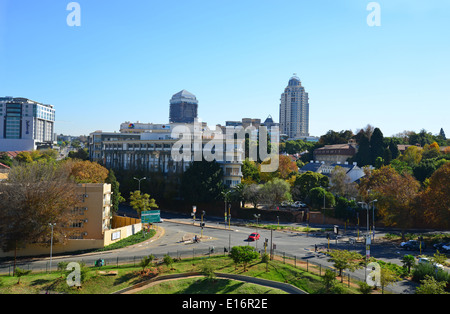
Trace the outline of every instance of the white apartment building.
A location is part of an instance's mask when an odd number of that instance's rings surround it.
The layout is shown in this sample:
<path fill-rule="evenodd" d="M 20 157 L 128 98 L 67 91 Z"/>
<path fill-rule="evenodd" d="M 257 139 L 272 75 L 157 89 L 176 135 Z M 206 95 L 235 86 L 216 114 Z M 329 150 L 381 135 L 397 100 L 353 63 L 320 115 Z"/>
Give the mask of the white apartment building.
<path fill-rule="evenodd" d="M 29 151 L 37 149 L 40 146 L 51 146 L 55 139 L 54 133 L 55 115 L 55 110 L 52 106 L 39 103 L 25 98 L 1 97 L 0 100 L 0 151 Z"/>

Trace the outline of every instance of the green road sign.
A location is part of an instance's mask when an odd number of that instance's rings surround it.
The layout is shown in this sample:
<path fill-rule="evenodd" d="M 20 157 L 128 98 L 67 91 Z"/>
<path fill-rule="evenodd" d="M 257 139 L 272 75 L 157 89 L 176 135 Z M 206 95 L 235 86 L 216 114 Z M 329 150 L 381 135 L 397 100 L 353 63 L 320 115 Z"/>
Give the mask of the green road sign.
<path fill-rule="evenodd" d="M 141 213 L 141 223 L 158 223 L 161 221 L 160 212 L 159 210 L 154 210 L 150 211 L 145 211 Z"/>

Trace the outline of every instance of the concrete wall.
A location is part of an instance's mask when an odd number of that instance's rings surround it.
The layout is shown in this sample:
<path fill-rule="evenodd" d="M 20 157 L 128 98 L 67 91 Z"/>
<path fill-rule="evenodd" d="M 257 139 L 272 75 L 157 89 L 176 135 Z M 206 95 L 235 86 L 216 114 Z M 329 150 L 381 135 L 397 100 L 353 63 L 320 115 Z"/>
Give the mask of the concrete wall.
<path fill-rule="evenodd" d="M 111 244 L 116 242 L 133 235 L 137 233 L 142 230 L 142 225 L 143 224 L 140 223 L 136 224 L 123 227 L 110 230 L 106 230 L 104 233 L 104 246 L 107 246 Z"/>
<path fill-rule="evenodd" d="M 53 244 L 52 253 L 54 255 L 65 253 L 69 253 L 99 249 L 128 237 L 142 230 L 142 226 L 139 222 L 138 224 L 126 226 L 118 229 L 106 230 L 104 234 L 104 239 L 84 239 L 76 240 L 72 239 L 67 241 L 66 245 L 58 244 Z M 50 256 L 50 247 L 36 244 L 31 244 L 17 250 L 17 257 L 38 256 Z M 13 257 L 15 252 L 14 251 L 6 252 L 0 251 L 0 257 Z"/>
<path fill-rule="evenodd" d="M 57 244 L 53 245 L 52 252 L 53 255 L 64 253 L 73 252 L 103 248 L 104 244 L 103 240 L 94 239 L 82 240 L 74 240 L 70 239 L 72 240 L 68 240 L 66 245 Z M 50 256 L 50 247 L 45 246 L 36 244 L 31 244 L 17 250 L 17 257 L 38 256 Z M 4 252 L 0 249 L 0 257 L 14 257 L 14 250 L 9 252 Z"/>

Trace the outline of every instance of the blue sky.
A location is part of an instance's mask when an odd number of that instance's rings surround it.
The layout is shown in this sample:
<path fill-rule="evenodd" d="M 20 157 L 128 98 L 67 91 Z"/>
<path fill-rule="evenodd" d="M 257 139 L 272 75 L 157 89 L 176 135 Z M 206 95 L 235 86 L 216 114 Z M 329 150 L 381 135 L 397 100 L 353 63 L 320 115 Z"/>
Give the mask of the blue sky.
<path fill-rule="evenodd" d="M 69 27 L 66 22 L 68 0 L 0 0 L 0 95 L 28 98 L 55 106 L 57 118 L 56 133 L 76 135 L 87 134 L 96 130 L 117 131 L 122 121 L 168 123 L 170 96 L 185 88 L 199 99 L 199 118 L 211 125 L 224 124 L 226 120 L 239 120 L 245 117 L 265 119 L 269 114 L 278 122 L 280 97 L 293 73 L 297 73 L 310 96 L 310 134 L 318 137 L 330 130 L 355 130 L 370 124 L 380 128 L 386 137 L 407 130 L 419 131 L 424 129 L 437 135 L 441 127 L 450 134 L 449 110 L 450 100 L 450 2 L 445 0 L 414 1 L 398 0 L 377 1 L 381 8 L 381 27 L 369 27 L 366 22 L 368 0 L 313 1 L 301 0 L 226 0 L 113 1 L 97 0 L 79 0 L 81 11 L 81 27 Z"/>

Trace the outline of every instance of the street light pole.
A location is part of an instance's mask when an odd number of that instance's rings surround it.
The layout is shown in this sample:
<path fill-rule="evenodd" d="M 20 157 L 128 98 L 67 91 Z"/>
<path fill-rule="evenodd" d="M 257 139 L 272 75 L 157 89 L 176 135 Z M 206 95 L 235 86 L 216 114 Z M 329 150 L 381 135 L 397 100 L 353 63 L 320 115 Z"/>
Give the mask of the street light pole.
<path fill-rule="evenodd" d="M 369 234 L 369 204 L 371 203 L 367 204 L 366 202 L 358 202 L 359 205 L 364 205 L 365 208 L 366 206 L 367 212 L 367 221 L 366 225 L 367 229 L 367 234 L 366 236 L 370 235 Z"/>
<path fill-rule="evenodd" d="M 57 223 L 49 223 L 49 225 L 51 228 L 51 239 L 50 256 L 50 271 L 51 273 L 52 263 L 52 254 L 53 238 L 53 229 L 56 224 Z"/>
<path fill-rule="evenodd" d="M 372 201 L 371 200 L 373 210 L 372 225 L 373 241 L 375 238 L 375 218 L 374 214 L 375 206 L 375 202 L 377 202 L 377 199 L 376 199 Z"/>
<path fill-rule="evenodd" d="M 133 178 L 139 182 L 139 191 L 141 191 L 141 181 L 146 179 L 148 178 L 144 177 L 140 179 L 139 179 L 135 177 Z"/>
<path fill-rule="evenodd" d="M 203 222 L 203 218 L 206 213 L 205 211 L 202 211 L 201 220 L 201 239 L 203 236 L 203 229 L 204 225 Z"/>

